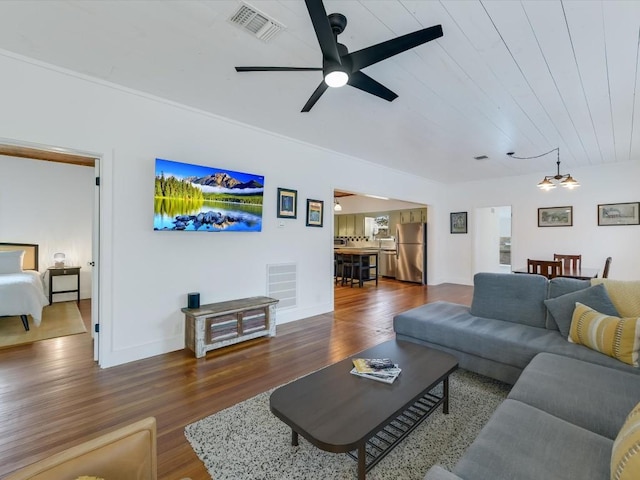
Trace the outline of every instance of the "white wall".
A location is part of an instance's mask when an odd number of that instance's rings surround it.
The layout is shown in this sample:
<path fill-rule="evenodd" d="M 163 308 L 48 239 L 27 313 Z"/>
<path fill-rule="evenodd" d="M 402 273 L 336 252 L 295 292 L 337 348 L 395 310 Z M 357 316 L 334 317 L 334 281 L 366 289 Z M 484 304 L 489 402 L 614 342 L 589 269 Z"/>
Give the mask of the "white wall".
<path fill-rule="evenodd" d="M 582 266 L 602 269 L 607 256 L 613 257 L 609 278 L 632 280 L 640 279 L 640 255 L 637 250 L 640 239 L 640 226 L 597 226 L 597 204 L 640 201 L 640 190 L 637 185 L 640 178 L 640 161 L 607 164 L 603 167 L 571 168 L 571 174 L 583 185 L 572 191 L 560 188 L 545 192 L 539 190 L 536 186 L 540 176 L 524 176 L 485 182 L 473 182 L 451 186 L 447 189 L 444 210 L 438 210 L 438 221 L 441 225 L 448 221 L 448 211 L 469 211 L 470 215 L 479 207 L 512 205 L 512 268 L 525 267 L 527 258 L 553 259 L 553 253 L 582 254 Z M 447 259 L 447 268 L 438 270 L 444 276 L 437 279 L 437 283 L 446 282 L 471 284 L 473 275 L 471 254 L 475 232 L 471 228 L 468 235 L 449 235 L 442 229 L 438 229 L 443 257 Z M 553 227 L 541 228 L 537 226 L 537 208 L 556 206 L 573 206 L 573 227 Z M 468 225 L 473 226 L 475 222 L 470 217 Z"/>
<path fill-rule="evenodd" d="M 332 251 L 332 204 L 336 173 L 340 171 L 340 187 L 355 191 L 374 191 L 382 195 L 427 204 L 435 203 L 440 188 L 437 184 L 232 122 L 212 115 L 87 78 L 0 51 L 0 69 L 3 73 L 3 87 L 0 91 L 2 137 L 90 152 L 101 155 L 101 238 L 100 270 L 101 366 L 109 366 L 182 348 L 184 321 L 180 309 L 186 305 L 186 292 L 200 291 L 202 303 L 266 294 L 266 265 L 295 261 L 298 265 L 298 308 L 278 312 L 279 323 L 333 310 Z M 154 161 L 156 157 L 265 175 L 265 200 L 262 233 L 153 232 Z M 299 190 L 298 219 L 286 219 L 284 228 L 277 228 L 276 193 L 278 186 Z M 304 227 L 306 198 L 325 200 L 325 228 Z"/>
<path fill-rule="evenodd" d="M 53 253 L 62 252 L 66 255 L 66 265 L 81 266 L 81 298 L 91 298 L 91 270 L 87 265 L 92 259 L 91 245 L 95 169 L 89 167 L 4 156 L 0 156 L 0 241 L 16 243 L 35 243 L 39 245 L 39 271 L 44 272 L 53 264 Z M 57 290 L 76 289 L 76 276 L 65 277 L 59 276 L 54 281 Z M 54 294 L 53 302 L 76 300 L 76 294 Z M 48 289 L 48 275 L 45 279 Z"/>

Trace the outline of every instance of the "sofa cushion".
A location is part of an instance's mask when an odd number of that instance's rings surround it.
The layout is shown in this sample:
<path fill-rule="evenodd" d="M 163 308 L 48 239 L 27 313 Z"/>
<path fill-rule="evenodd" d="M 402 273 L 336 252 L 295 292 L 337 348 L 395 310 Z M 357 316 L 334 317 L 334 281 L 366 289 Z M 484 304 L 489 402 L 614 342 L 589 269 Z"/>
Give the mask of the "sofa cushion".
<path fill-rule="evenodd" d="M 570 293 L 590 287 L 593 284 L 588 280 L 582 280 L 565 277 L 556 277 L 549 280 L 548 289 L 548 298 L 554 298 Z"/>
<path fill-rule="evenodd" d="M 611 480 L 637 480 L 640 470 L 640 402 L 635 407 L 629 414 L 616 439 L 613 446 L 611 460 Z"/>
<path fill-rule="evenodd" d="M 538 275 L 487 273 L 477 273 L 474 277 L 474 291 L 470 313 L 475 316 L 495 319 L 537 327 L 545 328 L 546 310 L 543 302 L 546 298 L 548 281 L 545 277 Z"/>
<path fill-rule="evenodd" d="M 595 285 L 588 288 L 565 294 L 555 298 L 543 300 L 559 330 L 564 337 L 568 337 L 574 310 L 577 301 L 607 315 L 617 316 L 618 312 L 612 302 L 604 286 L 602 285 Z"/>
<path fill-rule="evenodd" d="M 576 359 L 619 370 L 622 370 L 635 375 L 640 375 L 640 369 L 632 366 L 582 345 L 569 342 L 566 338 L 562 337 L 559 332 L 555 332 L 560 341 L 549 343 L 545 349 L 540 351 L 566 356 L 570 358 Z"/>
<path fill-rule="evenodd" d="M 477 317 L 469 313 L 469 307 L 440 301 L 429 304 L 401 313 L 394 318 L 394 329 L 397 334 L 416 338 L 488 359 L 494 360 L 523 369 L 535 355 L 548 349 L 555 342 L 569 343 L 560 336 L 559 332 L 495 319 Z"/>
<path fill-rule="evenodd" d="M 556 277 L 549 280 L 547 298 L 549 299 L 559 297 L 566 294 L 585 289 L 591 286 L 591 282 L 588 280 L 582 280 L 564 277 Z M 546 328 L 551 329 L 559 330 L 557 325 L 551 314 L 547 313 L 546 322 Z"/>
<path fill-rule="evenodd" d="M 576 303 L 568 341 L 583 345 L 633 366 L 638 367 L 638 351 L 640 347 L 640 318 L 621 318 L 613 316 L 609 316 L 594 310 L 580 303 Z"/>
<path fill-rule="evenodd" d="M 591 280 L 592 285 L 599 284 L 603 284 L 607 290 L 612 301 L 621 316 L 626 317 L 640 317 L 640 281 L 628 281 L 608 279 L 602 279 L 598 278 Z"/>
<path fill-rule="evenodd" d="M 557 417 L 611 439 L 615 439 L 626 418 L 627 414 L 640 399 L 640 377 L 634 374 L 554 354 L 542 353 L 534 358 L 524 370 L 507 397 L 521 401 Z"/>
<path fill-rule="evenodd" d="M 538 480 L 543 479 L 566 480 L 584 480 L 608 478 L 610 467 L 612 440 L 577 426 L 524 403 L 515 400 L 507 399 L 498 408 L 452 471 L 461 478 L 479 480 Z"/>

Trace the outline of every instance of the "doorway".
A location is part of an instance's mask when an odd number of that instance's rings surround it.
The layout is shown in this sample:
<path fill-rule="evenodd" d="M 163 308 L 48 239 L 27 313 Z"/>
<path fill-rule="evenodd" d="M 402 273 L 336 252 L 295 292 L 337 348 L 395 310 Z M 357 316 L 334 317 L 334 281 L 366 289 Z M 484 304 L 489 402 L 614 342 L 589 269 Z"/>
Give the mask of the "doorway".
<path fill-rule="evenodd" d="M 511 250 L 512 246 L 511 231 L 512 214 L 510 206 L 481 207 L 475 210 L 474 241 L 474 267 L 473 274 L 480 272 L 511 273 Z"/>
<path fill-rule="evenodd" d="M 22 159 L 68 164 L 92 169 L 96 179 L 100 177 L 100 155 L 62 148 L 16 141 L 8 139 L 0 139 L 0 155 Z M 99 238 L 100 210 L 98 180 L 94 190 L 94 197 L 90 200 L 93 204 L 91 232 L 91 242 L 90 251 L 91 259 L 87 265 L 80 265 L 80 267 L 91 268 L 91 327 L 90 332 L 94 341 L 94 353 L 93 357 L 94 361 L 99 361 L 99 338 L 95 326 L 99 321 L 99 290 Z"/>

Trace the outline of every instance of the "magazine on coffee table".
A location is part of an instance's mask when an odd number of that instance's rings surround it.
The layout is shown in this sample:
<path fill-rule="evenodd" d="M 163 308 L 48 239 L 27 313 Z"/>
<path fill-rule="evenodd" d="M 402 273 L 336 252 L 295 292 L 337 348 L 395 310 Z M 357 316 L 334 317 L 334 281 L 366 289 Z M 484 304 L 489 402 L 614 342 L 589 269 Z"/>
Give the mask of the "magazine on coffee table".
<path fill-rule="evenodd" d="M 390 359 L 386 358 L 382 359 L 355 358 L 353 360 L 354 368 L 349 372 L 352 374 L 386 383 L 393 383 L 393 382 L 401 372 L 399 366 Z"/>
<path fill-rule="evenodd" d="M 350 371 L 351 374 L 362 377 L 378 381 L 389 384 L 393 383 L 398 376 L 401 372 L 401 369 L 399 368 L 388 369 L 388 373 L 383 374 L 377 373 L 359 373 L 355 367 Z"/>
<path fill-rule="evenodd" d="M 388 358 L 353 358 L 352 361 L 354 366 L 359 373 L 376 373 L 383 372 L 386 370 L 396 368 L 399 366 L 390 359 Z"/>

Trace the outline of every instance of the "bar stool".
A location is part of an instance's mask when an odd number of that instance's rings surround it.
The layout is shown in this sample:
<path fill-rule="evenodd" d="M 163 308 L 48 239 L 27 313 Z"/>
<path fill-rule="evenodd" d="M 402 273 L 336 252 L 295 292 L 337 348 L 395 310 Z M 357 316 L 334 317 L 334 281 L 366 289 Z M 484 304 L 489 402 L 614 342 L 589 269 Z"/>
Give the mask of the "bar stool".
<path fill-rule="evenodd" d="M 359 277 L 361 274 L 361 259 L 360 255 L 350 254 L 342 254 L 343 259 L 342 266 L 342 279 L 341 283 L 343 287 L 350 279 L 350 286 L 353 287 L 354 281 L 358 280 L 360 284 Z"/>
<path fill-rule="evenodd" d="M 343 256 L 343 254 L 339 253 L 335 253 L 334 256 L 334 277 L 335 285 L 339 284 L 338 283 L 338 277 L 342 277 L 344 275 L 343 266 L 344 261 Z"/>

